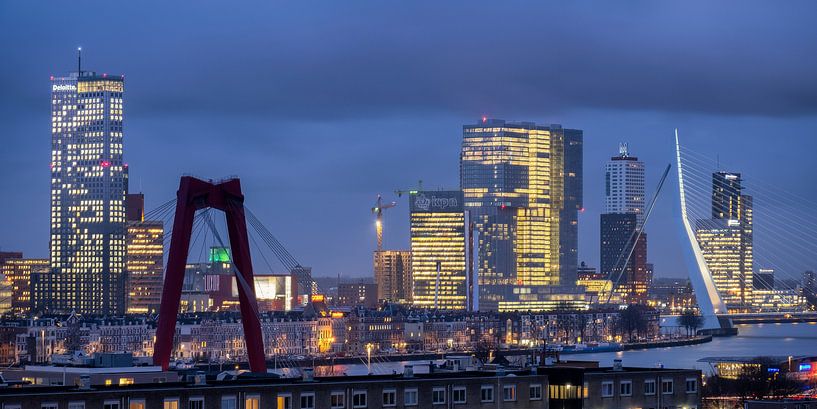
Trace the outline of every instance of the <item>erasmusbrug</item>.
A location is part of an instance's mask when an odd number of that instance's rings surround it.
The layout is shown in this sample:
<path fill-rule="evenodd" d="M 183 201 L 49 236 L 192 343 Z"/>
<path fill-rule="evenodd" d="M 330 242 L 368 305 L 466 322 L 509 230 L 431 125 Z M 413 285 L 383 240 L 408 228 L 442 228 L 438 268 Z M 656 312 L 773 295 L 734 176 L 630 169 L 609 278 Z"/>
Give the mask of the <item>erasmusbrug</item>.
<path fill-rule="evenodd" d="M 806 290 L 803 286 L 805 272 L 813 270 L 817 246 L 817 213 L 808 210 L 817 208 L 817 202 L 803 193 L 793 192 L 729 165 L 727 157 L 724 163 L 717 156 L 682 146 L 676 129 L 675 134 L 675 153 L 678 188 L 679 217 L 682 236 L 682 250 L 685 254 L 691 283 L 703 319 L 703 330 L 731 327 L 731 318 L 774 316 L 804 314 L 807 310 Z"/>

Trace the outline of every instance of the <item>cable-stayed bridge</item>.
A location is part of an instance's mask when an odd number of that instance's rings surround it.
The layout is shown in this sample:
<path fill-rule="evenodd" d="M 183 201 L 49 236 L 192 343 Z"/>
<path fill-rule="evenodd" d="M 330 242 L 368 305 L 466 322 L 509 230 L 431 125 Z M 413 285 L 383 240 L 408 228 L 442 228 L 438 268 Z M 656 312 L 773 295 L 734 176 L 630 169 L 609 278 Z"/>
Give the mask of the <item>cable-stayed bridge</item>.
<path fill-rule="evenodd" d="M 676 129 L 675 138 L 675 160 L 678 182 L 678 214 L 682 236 L 682 250 L 685 254 L 691 282 L 706 329 L 731 327 L 731 321 L 752 322 L 802 318 L 817 319 L 817 314 L 808 311 L 809 289 L 801 286 L 801 279 L 806 271 L 812 270 L 817 247 L 817 214 L 808 210 L 817 208 L 817 202 L 794 193 L 721 162 L 719 158 L 682 145 Z"/>

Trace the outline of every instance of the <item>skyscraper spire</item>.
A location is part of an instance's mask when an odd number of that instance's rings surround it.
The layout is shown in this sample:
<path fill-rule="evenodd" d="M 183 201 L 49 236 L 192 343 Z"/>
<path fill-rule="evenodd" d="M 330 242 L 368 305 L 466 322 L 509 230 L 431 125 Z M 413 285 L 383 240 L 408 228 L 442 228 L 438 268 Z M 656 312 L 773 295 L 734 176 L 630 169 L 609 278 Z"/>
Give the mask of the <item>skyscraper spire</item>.
<path fill-rule="evenodd" d="M 78 74 L 81 74 L 81 55 L 82 47 L 80 46 L 77 47 L 78 63 Z"/>

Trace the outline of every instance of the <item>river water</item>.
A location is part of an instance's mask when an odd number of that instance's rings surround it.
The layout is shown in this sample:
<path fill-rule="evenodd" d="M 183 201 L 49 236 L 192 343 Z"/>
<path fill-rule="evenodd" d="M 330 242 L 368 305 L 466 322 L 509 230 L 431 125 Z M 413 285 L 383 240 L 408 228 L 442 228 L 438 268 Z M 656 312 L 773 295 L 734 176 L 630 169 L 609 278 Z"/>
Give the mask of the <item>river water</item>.
<path fill-rule="evenodd" d="M 624 366 L 651 367 L 661 364 L 668 368 L 684 368 L 699 369 L 709 373 L 711 369 L 708 363 L 697 362 L 700 358 L 735 356 L 746 357 L 769 356 L 796 356 L 800 355 L 817 356 L 817 323 L 793 323 L 789 324 L 762 324 L 738 325 L 739 335 L 732 337 L 715 337 L 711 342 L 702 344 L 667 348 L 649 349 L 616 352 L 566 355 L 562 359 L 599 360 L 602 366 L 610 366 L 614 359 L 622 359 Z"/>
<path fill-rule="evenodd" d="M 659 365 L 669 368 L 681 368 L 698 369 L 711 374 L 710 364 L 697 362 L 700 358 L 735 356 L 747 357 L 766 356 L 797 356 L 802 355 L 817 356 L 817 323 L 793 323 L 791 324 L 761 324 L 739 325 L 739 335 L 732 337 L 717 337 L 708 343 L 686 346 L 602 353 L 572 354 L 561 356 L 565 360 L 582 360 L 599 361 L 602 366 L 611 366 L 614 359 L 622 359 L 624 365 L 634 367 L 655 367 Z M 359 375 L 368 373 L 366 358 L 362 358 L 360 364 L 338 365 L 316 368 L 316 375 L 340 374 Z M 413 362 L 378 362 L 377 358 L 373 357 L 371 367 L 372 373 L 401 373 L 405 365 Z M 278 371 L 291 375 L 298 375 L 288 370 Z M 424 368 L 416 367 L 415 372 L 422 373 Z"/>

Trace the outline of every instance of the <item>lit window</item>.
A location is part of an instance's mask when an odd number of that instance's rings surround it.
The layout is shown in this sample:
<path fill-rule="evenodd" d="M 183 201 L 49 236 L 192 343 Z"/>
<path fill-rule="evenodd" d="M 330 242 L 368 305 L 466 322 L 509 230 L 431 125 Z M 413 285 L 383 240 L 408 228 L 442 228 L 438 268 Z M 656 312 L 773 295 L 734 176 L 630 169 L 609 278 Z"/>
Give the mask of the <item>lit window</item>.
<path fill-rule="evenodd" d="M 179 399 L 177 398 L 170 398 L 168 399 L 164 399 L 163 404 L 163 409 L 179 409 Z"/>
<path fill-rule="evenodd" d="M 129 403 L 129 409 L 146 409 L 146 407 L 145 400 L 131 400 Z"/>
<path fill-rule="evenodd" d="M 245 399 L 244 409 L 259 409 L 260 407 L 260 396 L 258 395 L 248 395 Z"/>

